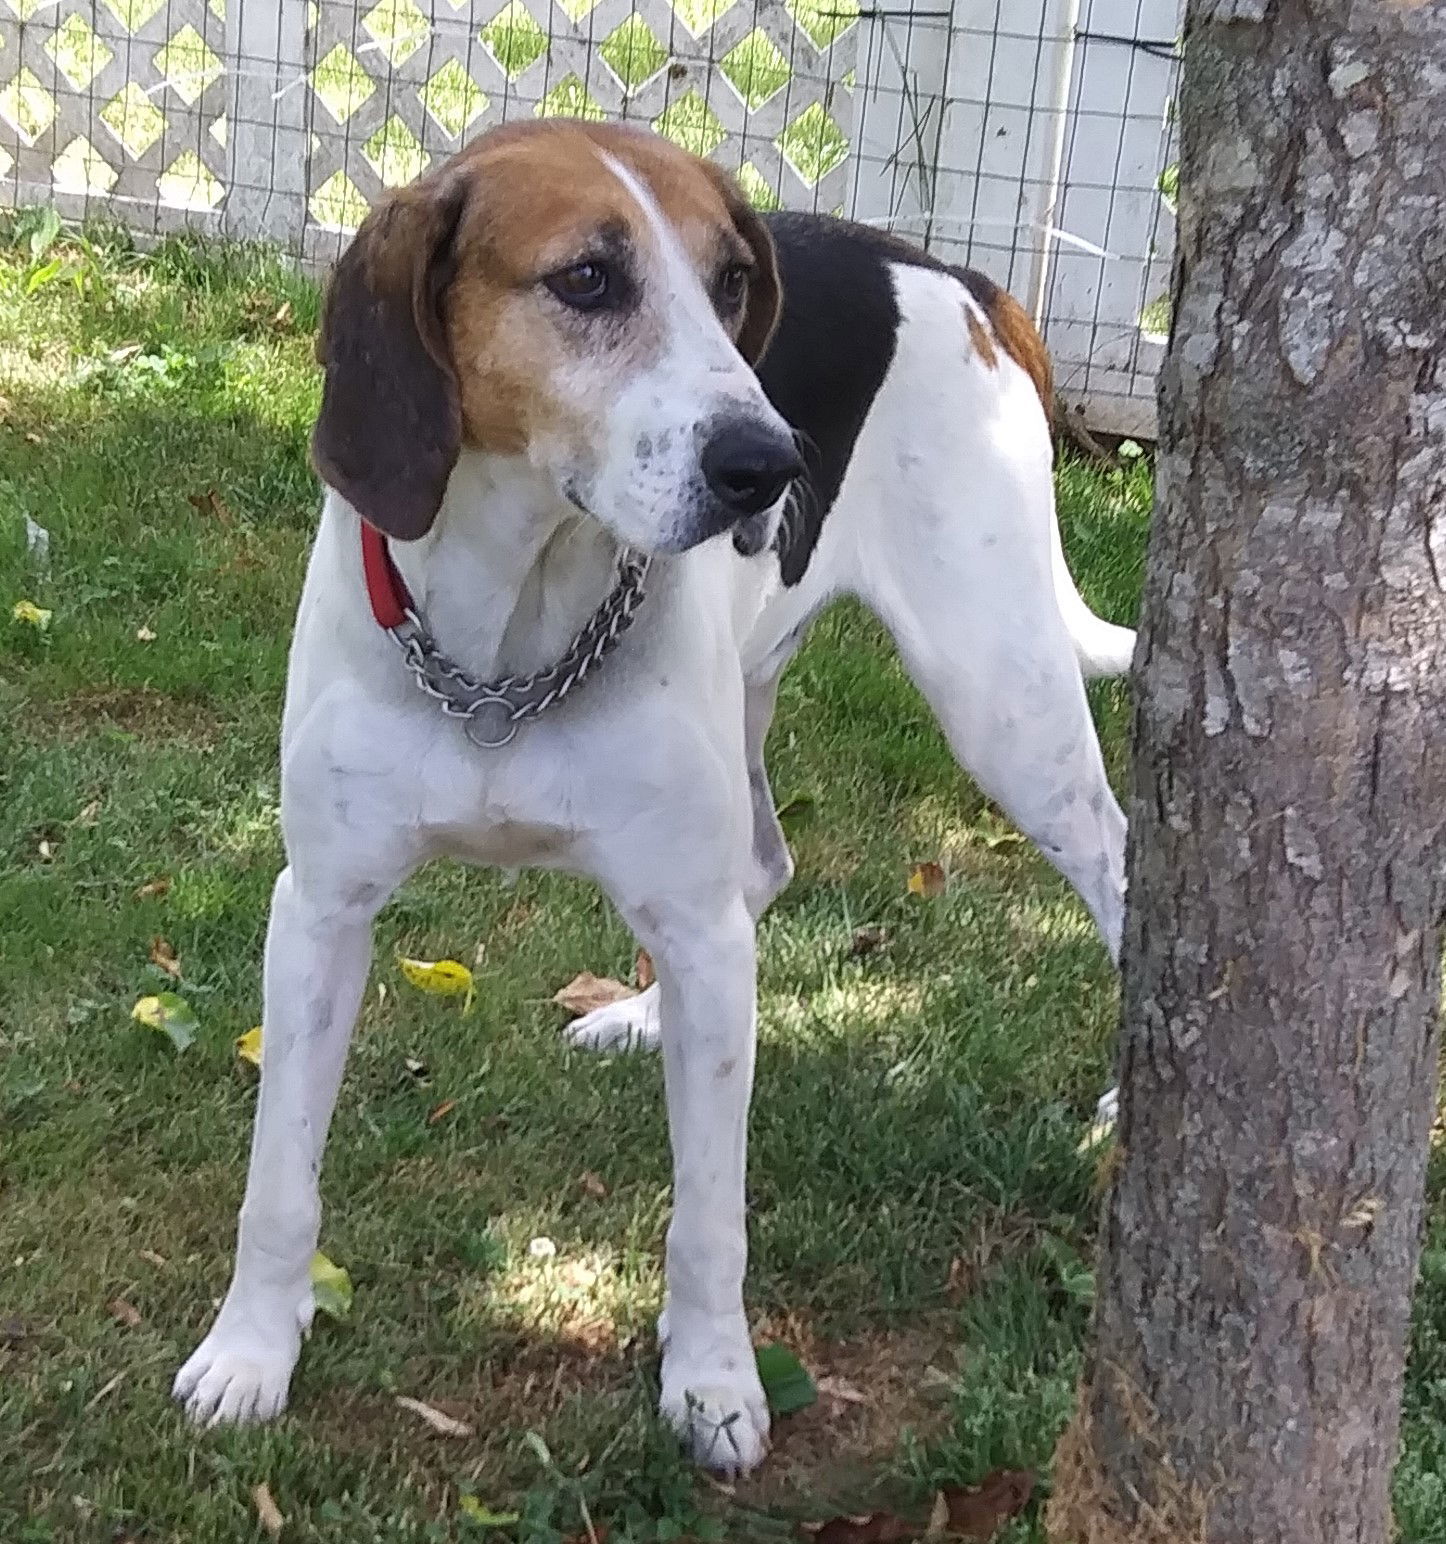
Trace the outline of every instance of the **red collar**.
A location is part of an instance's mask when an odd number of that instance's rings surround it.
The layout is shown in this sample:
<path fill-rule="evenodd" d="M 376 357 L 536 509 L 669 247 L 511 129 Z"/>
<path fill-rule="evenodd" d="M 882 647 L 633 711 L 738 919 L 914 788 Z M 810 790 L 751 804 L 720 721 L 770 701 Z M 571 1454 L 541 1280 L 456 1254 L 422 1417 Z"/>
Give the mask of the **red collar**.
<path fill-rule="evenodd" d="M 408 612 L 414 609 L 412 597 L 391 556 L 386 539 L 375 527 L 361 520 L 361 547 L 367 593 L 375 620 L 379 626 L 389 631 L 403 624 Z"/>

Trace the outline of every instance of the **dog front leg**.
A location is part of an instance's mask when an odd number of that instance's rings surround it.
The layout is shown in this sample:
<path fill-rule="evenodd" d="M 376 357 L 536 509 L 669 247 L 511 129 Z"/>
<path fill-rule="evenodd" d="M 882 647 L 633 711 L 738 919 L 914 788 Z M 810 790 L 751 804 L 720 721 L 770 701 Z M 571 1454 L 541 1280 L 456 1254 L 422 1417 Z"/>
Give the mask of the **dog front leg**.
<path fill-rule="evenodd" d="M 666 1249 L 667 1308 L 659 1329 L 663 1347 L 660 1408 L 699 1463 L 718 1471 L 741 1474 L 755 1467 L 766 1453 L 769 1419 L 748 1333 L 742 1293 L 746 1264 L 745 1179 L 747 1124 L 753 1077 L 756 1005 L 754 924 L 742 895 L 708 917 L 669 915 L 665 927 L 647 926 L 657 913 L 641 909 L 628 917 L 653 956 L 657 970 L 667 1106 L 674 1165 L 673 1212 Z"/>
<path fill-rule="evenodd" d="M 290 1377 L 313 1310 L 309 1271 L 320 1229 L 319 1171 L 322 1153 L 370 961 L 372 920 L 384 896 L 324 905 L 305 893 L 289 867 L 275 886 L 266 947 L 261 1084 L 232 1282 L 212 1329 L 176 1377 L 172 1393 L 198 1425 L 268 1420 L 285 1406 Z"/>

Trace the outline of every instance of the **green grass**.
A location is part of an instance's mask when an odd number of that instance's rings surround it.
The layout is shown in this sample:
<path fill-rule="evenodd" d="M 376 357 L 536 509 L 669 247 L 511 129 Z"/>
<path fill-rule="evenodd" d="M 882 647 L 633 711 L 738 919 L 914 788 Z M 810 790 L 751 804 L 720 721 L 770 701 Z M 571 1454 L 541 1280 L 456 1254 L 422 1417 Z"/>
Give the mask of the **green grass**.
<path fill-rule="evenodd" d="M 353 1316 L 319 1323 L 295 1379 L 291 1412 L 273 1429 L 194 1435 L 167 1402 L 168 1380 L 204 1328 L 226 1279 L 256 1083 L 232 1042 L 259 1019 L 259 954 L 269 888 L 279 863 L 275 742 L 288 633 L 317 500 L 304 449 L 319 390 L 310 350 L 315 290 L 260 255 L 169 244 L 142 258 L 117 237 L 48 245 L 29 218 L 0 245 L 0 1264 L 0 1539 L 22 1541 L 182 1540 L 203 1544 L 258 1537 L 250 1491 L 266 1482 L 299 1541 L 585 1538 L 579 1500 L 621 1540 L 787 1538 L 795 1520 L 885 1500 L 924 1507 L 933 1484 L 974 1482 L 996 1464 L 1045 1468 L 1070 1402 L 1087 1315 L 1094 1173 L 1075 1147 L 1110 1065 L 1116 984 L 1079 903 L 960 774 L 874 623 L 849 606 L 828 615 L 786 679 L 771 757 L 780 800 L 806 795 L 791 829 L 799 875 L 762 927 L 761 1051 L 753 1129 L 751 1306 L 758 1330 L 865 1393 L 866 1405 L 826 1403 L 785 1423 L 766 1471 L 729 1499 L 695 1478 L 650 1416 L 668 1161 L 657 1065 L 566 1051 L 549 995 L 581 968 L 627 974 L 632 942 L 592 889 L 560 878 L 432 868 L 384 912 L 374 973 L 328 1153 L 323 1247 L 355 1280 Z M 1399 1499 L 1403 1538 L 1446 1540 L 1446 1229 L 1438 1222 L 1418 1326 Z M 1066 464 L 1058 476 L 1069 548 L 1090 599 L 1120 620 L 1133 615 L 1150 492 L 1147 468 L 1109 475 Z M 183 1055 L 129 1018 L 135 998 L 170 985 L 147 958 L 158 935 L 178 953 L 201 1034 Z M 475 962 L 480 990 L 471 1012 L 408 988 L 394 964 L 400 954 Z M 398 1393 L 445 1405 L 476 1427 L 472 1438 L 440 1438 L 393 1402 Z M 1128 704 L 1115 686 L 1094 692 L 1112 770 L 1122 771 Z M 940 859 L 952 882 L 936 902 L 905 892 L 911 863 Z M 467 1494 L 525 1520 L 488 1536 L 458 1510 Z M 25 551 L 26 514 L 52 533 L 47 573 Z M 851 935 L 864 923 L 888 929 L 887 949 L 851 959 Z M 20 598 L 53 611 L 46 631 L 9 620 Z M 120 1298 L 141 1316 L 128 1328 L 107 1307 Z M 1009 1537 L 1038 1538 L 1037 1506 Z M 528 1252 L 539 1235 L 556 1241 L 551 1261 Z"/>

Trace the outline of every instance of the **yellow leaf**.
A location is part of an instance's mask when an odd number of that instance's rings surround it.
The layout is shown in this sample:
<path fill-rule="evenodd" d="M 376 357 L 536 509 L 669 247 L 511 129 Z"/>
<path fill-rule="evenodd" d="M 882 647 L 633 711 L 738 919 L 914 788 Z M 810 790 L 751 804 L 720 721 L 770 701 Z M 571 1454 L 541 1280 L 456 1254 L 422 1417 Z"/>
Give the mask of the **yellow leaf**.
<path fill-rule="evenodd" d="M 261 1058 L 262 1026 L 257 1026 L 238 1037 L 235 1042 L 235 1048 L 238 1058 L 260 1068 Z"/>
<path fill-rule="evenodd" d="M 144 996 L 135 1003 L 131 1016 L 136 1022 L 167 1035 L 177 1051 L 184 1051 L 193 1043 L 198 1027 L 196 1016 L 186 1000 L 169 991 L 155 995 Z"/>
<path fill-rule="evenodd" d="M 909 875 L 907 887 L 909 893 L 923 898 L 932 899 L 944 893 L 946 882 L 944 871 L 938 863 L 929 862 L 915 865 Z"/>
<path fill-rule="evenodd" d="M 333 1318 L 341 1319 L 349 1316 L 353 1298 L 353 1286 L 348 1272 L 335 1264 L 322 1253 L 316 1252 L 312 1259 L 309 1272 L 315 1308 Z"/>
<path fill-rule="evenodd" d="M 41 630 L 48 628 L 53 614 L 51 610 L 42 608 L 26 598 L 13 605 L 12 617 L 15 621 L 25 623 Z"/>
<path fill-rule="evenodd" d="M 399 964 L 405 979 L 412 985 L 420 990 L 431 994 L 451 996 L 472 993 L 474 984 L 472 972 L 457 960 L 445 959 L 434 962 L 401 958 Z"/>

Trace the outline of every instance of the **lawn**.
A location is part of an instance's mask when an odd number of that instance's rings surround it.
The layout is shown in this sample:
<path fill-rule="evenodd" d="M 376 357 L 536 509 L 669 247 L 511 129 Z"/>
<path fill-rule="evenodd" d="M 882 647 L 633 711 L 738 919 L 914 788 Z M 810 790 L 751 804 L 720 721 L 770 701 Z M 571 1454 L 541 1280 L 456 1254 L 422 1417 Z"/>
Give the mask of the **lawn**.
<path fill-rule="evenodd" d="M 814 1407 L 780 1422 L 769 1465 L 730 1495 L 695 1477 L 651 1419 L 668 1164 L 658 1065 L 648 1058 L 595 1059 L 564 1047 L 552 994 L 582 968 L 628 977 L 634 949 L 608 907 L 582 882 L 435 867 L 406 887 L 381 918 L 375 967 L 329 1149 L 322 1247 L 355 1284 L 349 1317 L 317 1320 L 284 1420 L 270 1429 L 193 1434 L 166 1398 L 225 1285 L 257 1078 L 234 1044 L 259 1018 L 259 959 L 268 893 L 280 861 L 275 744 L 289 627 L 318 500 L 305 443 L 317 399 L 314 287 L 258 254 L 170 243 L 143 257 L 112 235 L 72 243 L 26 214 L 0 240 L 0 1518 L 0 1540 L 213 1543 L 262 1537 L 251 1493 L 265 1483 L 297 1541 L 587 1539 L 587 1517 L 622 1540 L 792 1538 L 796 1521 L 885 1505 L 925 1513 L 936 1485 L 975 1482 L 996 1466 L 1037 1469 L 1046 1494 L 1051 1447 L 1069 1409 L 1089 1307 L 1097 1159 L 1078 1150 L 1094 1100 L 1109 1078 L 1117 989 L 1103 951 L 1074 896 L 960 774 L 877 626 L 851 606 L 830 613 L 786 678 L 770 756 L 799 871 L 761 930 L 761 1037 L 751 1159 L 751 1304 L 758 1339 L 792 1346 L 826 1390 Z M 1446 1168 L 1434 1167 L 1434 1225 L 1418 1312 L 1398 1510 L 1403 1540 L 1446 1541 Z M 1089 598 L 1121 621 L 1133 616 L 1151 488 L 1139 461 L 1116 473 L 1062 464 L 1058 480 L 1068 548 Z M 476 972 L 475 1003 L 418 993 L 396 966 L 400 956 L 460 958 Z M 200 1024 L 186 1051 L 130 1017 L 137 998 L 170 988 L 184 994 Z M 1129 703 L 1118 685 L 1093 693 L 1116 783 L 1123 773 Z M 424 1400 L 473 1427 L 468 1437 L 436 1434 L 396 1397 Z M 938 861 L 950 880 L 937 899 L 909 893 L 911 865 Z M 1037 1503 L 1005 1535 L 1016 1544 L 1041 1537 Z M 48 562 L 27 546 L 26 516 L 50 532 Z M 479 1508 L 522 1513 L 509 1528 L 483 1528 Z M 47 627 L 10 616 L 21 599 L 51 613 Z M 882 948 L 855 947 L 863 927 L 885 930 Z M 150 957 L 178 959 L 179 986 Z"/>

